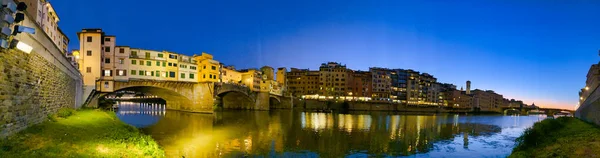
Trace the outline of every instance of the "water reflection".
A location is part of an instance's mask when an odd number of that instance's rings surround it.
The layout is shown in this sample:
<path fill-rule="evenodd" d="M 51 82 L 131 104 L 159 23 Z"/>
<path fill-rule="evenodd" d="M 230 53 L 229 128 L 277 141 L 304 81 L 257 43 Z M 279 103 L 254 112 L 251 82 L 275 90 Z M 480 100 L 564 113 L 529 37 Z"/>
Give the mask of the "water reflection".
<path fill-rule="evenodd" d="M 166 104 L 162 103 L 135 102 L 125 101 L 118 101 L 117 104 L 119 108 L 116 113 L 119 118 L 124 122 L 139 128 L 144 127 L 155 124 L 159 120 L 165 115 L 166 111 Z"/>
<path fill-rule="evenodd" d="M 453 157 L 459 156 L 474 157 L 473 152 L 477 153 L 475 157 L 486 156 L 503 157 L 509 154 L 514 144 L 514 140 L 523 130 L 540 119 L 535 116 L 520 116 L 516 117 L 502 116 L 470 116 L 448 115 L 403 115 L 383 113 L 355 114 L 340 114 L 284 111 L 249 111 L 219 112 L 213 115 L 188 113 L 173 111 L 164 112 L 159 122 L 142 129 L 154 137 L 165 149 L 169 157 L 232 157 L 255 156 L 314 157 L 354 157 L 377 156 L 412 156 Z"/>

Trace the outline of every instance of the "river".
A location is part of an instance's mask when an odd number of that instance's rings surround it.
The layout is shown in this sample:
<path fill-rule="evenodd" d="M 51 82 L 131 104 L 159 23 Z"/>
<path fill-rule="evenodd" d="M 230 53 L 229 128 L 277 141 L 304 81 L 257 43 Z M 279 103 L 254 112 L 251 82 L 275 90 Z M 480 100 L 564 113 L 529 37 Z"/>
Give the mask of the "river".
<path fill-rule="evenodd" d="M 515 145 L 515 140 L 527 128 L 536 122 L 546 118 L 542 115 L 516 116 L 486 115 L 430 114 L 409 114 L 378 112 L 352 112 L 348 114 L 308 112 L 285 110 L 263 111 L 223 111 L 212 114 L 202 114 L 165 110 L 165 105 L 158 103 L 120 102 L 117 115 L 122 121 L 137 127 L 154 138 L 165 150 L 168 157 L 254 157 L 258 156 L 263 157 L 507 157 Z"/>

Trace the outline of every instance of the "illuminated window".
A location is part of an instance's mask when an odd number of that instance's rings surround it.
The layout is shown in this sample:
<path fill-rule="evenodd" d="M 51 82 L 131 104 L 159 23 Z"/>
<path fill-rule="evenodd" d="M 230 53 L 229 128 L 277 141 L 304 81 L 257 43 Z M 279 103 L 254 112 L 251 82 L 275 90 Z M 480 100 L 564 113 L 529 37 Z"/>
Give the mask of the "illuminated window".
<path fill-rule="evenodd" d="M 126 74 L 125 70 L 118 70 L 118 71 L 117 75 L 120 76 L 126 76 Z"/>
<path fill-rule="evenodd" d="M 113 75 L 111 73 L 113 72 L 110 70 L 104 70 L 104 76 L 108 76 L 106 77 L 111 76 Z"/>

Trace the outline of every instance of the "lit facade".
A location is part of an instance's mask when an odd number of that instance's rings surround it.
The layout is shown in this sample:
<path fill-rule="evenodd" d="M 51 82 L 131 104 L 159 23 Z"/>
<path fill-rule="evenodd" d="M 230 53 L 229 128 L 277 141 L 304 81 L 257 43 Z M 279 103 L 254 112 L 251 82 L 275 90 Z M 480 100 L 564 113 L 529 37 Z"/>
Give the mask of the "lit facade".
<path fill-rule="evenodd" d="M 219 62 L 212 60 L 212 55 L 204 53 L 200 56 L 193 57 L 166 51 L 158 51 L 135 48 L 127 46 L 116 46 L 116 36 L 107 35 L 100 29 L 84 29 L 77 34 L 80 42 L 80 50 L 73 51 L 73 57 L 78 61 L 79 69 L 83 76 L 85 89 L 88 95 L 91 90 L 95 89 L 99 91 L 114 91 L 114 81 L 147 80 L 175 81 L 188 82 L 197 82 L 218 81 L 218 71 L 212 71 L 212 66 L 218 66 Z M 200 73 L 214 75 L 213 80 L 209 80 L 200 78 Z M 198 65 L 207 66 L 208 70 L 201 71 Z M 102 80 L 102 82 L 97 83 L 96 80 Z M 195 59 L 203 59 L 199 62 Z"/>
<path fill-rule="evenodd" d="M 198 66 L 199 78 L 199 82 L 219 82 L 219 78 L 218 77 L 220 74 L 220 65 L 218 61 L 214 60 L 213 61 L 213 56 L 209 54 L 203 52 L 200 56 L 193 56 L 196 61 Z"/>
<path fill-rule="evenodd" d="M 221 73 L 221 77 L 220 82 L 227 83 L 237 84 L 241 84 L 242 78 L 242 73 L 239 72 L 235 70 L 235 67 L 231 66 L 222 66 Z"/>
<path fill-rule="evenodd" d="M 319 78 L 320 90 L 319 95 L 328 96 L 333 96 L 337 97 L 342 96 L 347 96 L 351 91 L 347 86 L 349 82 L 348 78 L 350 70 L 346 68 L 346 66 L 339 63 L 333 62 L 327 62 L 329 63 L 324 63 L 320 65 L 319 72 Z"/>
<path fill-rule="evenodd" d="M 242 84 L 250 88 L 251 90 L 256 91 L 260 91 L 261 89 L 261 83 L 262 79 L 261 78 L 262 75 L 261 71 L 254 69 L 243 69 L 245 70 L 240 70 L 240 72 L 242 75 Z"/>
<path fill-rule="evenodd" d="M 393 71 L 389 69 L 383 68 L 371 67 L 373 68 L 369 68 L 369 70 L 372 76 L 372 98 L 375 100 L 379 100 L 392 101 L 393 98 L 391 97 L 392 87 L 392 75 Z"/>
<path fill-rule="evenodd" d="M 288 92 L 289 92 L 293 95 L 299 97 L 305 95 L 315 95 L 319 93 L 320 86 L 319 85 L 320 81 L 319 77 L 320 73 L 319 71 L 311 71 L 307 69 L 303 69 L 291 68 L 290 72 L 288 73 L 287 74 L 287 84 Z"/>

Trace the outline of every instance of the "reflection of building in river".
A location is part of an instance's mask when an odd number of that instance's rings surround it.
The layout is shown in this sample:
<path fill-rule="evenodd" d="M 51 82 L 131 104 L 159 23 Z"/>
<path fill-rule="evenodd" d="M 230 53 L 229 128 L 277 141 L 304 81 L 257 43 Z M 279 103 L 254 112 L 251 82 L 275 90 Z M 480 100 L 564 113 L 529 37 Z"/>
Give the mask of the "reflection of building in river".
<path fill-rule="evenodd" d="M 435 141 L 452 139 L 459 134 L 476 135 L 481 132 L 499 132 L 499 129 L 487 125 L 475 124 L 453 123 L 453 115 L 429 116 L 397 115 L 389 115 L 377 113 L 367 115 L 353 114 L 342 114 L 281 111 L 271 112 L 254 111 L 250 112 L 223 112 L 212 115 L 204 115 L 174 112 L 169 111 L 163 119 L 152 127 L 144 129 L 149 133 L 165 148 L 168 157 L 205 157 L 282 156 L 283 152 L 289 153 L 309 151 L 319 153 L 318 157 L 344 157 L 350 153 L 365 152 L 372 156 L 391 156 L 410 155 L 431 150 Z"/>

